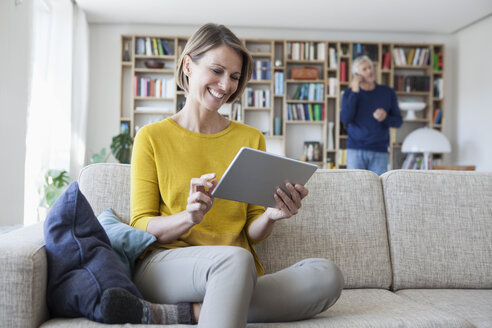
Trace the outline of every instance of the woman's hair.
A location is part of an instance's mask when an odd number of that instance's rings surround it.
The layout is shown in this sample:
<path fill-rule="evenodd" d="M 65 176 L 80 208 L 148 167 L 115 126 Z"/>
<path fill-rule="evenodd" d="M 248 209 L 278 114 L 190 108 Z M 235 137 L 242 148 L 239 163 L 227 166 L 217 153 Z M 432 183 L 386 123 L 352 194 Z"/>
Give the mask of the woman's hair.
<path fill-rule="evenodd" d="M 253 59 L 244 45 L 228 28 L 223 25 L 208 23 L 199 28 L 191 37 L 186 44 L 179 59 L 177 67 L 177 84 L 188 93 L 189 87 L 188 78 L 183 70 L 185 56 L 189 55 L 192 61 L 196 62 L 208 51 L 222 45 L 226 45 L 237 52 L 242 58 L 242 64 L 241 73 L 236 92 L 229 97 L 226 103 L 231 103 L 242 94 L 251 76 L 253 69 Z"/>
<path fill-rule="evenodd" d="M 370 64 L 374 69 L 374 65 L 373 61 L 367 56 L 365 55 L 361 56 L 360 56 L 355 59 L 352 65 L 352 75 L 358 73 L 358 68 L 361 63 L 366 62 L 370 63 Z"/>

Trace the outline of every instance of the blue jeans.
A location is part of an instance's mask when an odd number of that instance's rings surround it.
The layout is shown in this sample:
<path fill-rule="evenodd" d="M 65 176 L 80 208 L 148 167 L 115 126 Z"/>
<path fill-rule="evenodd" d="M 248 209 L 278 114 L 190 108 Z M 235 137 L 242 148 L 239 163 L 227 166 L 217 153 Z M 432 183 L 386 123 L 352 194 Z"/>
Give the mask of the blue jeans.
<path fill-rule="evenodd" d="M 347 149 L 347 169 L 362 169 L 369 170 L 379 175 L 384 173 L 388 170 L 389 157 L 387 152 L 378 152 L 366 150 L 351 149 Z"/>

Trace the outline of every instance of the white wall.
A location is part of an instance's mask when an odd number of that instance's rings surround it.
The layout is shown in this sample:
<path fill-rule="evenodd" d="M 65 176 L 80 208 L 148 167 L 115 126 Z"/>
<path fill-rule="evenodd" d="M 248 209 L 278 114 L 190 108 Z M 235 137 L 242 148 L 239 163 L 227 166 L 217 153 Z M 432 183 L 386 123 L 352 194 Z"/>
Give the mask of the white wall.
<path fill-rule="evenodd" d="M 24 172 L 25 152 L 29 75 L 29 45 L 31 32 L 32 0 L 17 1 L 13 0 L 1 0 L 0 5 L 0 114 L 2 124 L 0 128 L 0 147 L 1 151 L 0 170 L 0 225 L 23 224 Z M 21 2 L 17 6 L 15 2 Z"/>
<path fill-rule="evenodd" d="M 109 150 L 110 139 L 119 132 L 120 66 L 119 68 L 121 50 L 120 39 L 120 34 L 148 34 L 178 36 L 190 36 L 199 26 L 134 25 L 104 24 L 90 24 L 90 91 L 87 142 L 87 160 L 95 153 L 105 146 Z M 245 28 L 229 26 L 240 38 L 283 39 L 296 39 L 366 41 L 430 43 L 441 43 L 446 45 L 446 79 L 454 79 L 456 44 L 454 35 L 434 34 L 386 33 L 375 33 L 319 30 L 297 29 L 273 29 Z M 452 132 L 456 129 L 453 125 L 454 105 L 452 99 L 446 99 L 444 122 L 445 128 L 444 133 L 453 140 Z M 446 83 L 445 90 L 447 95 L 456 94 L 453 83 Z M 445 162 L 449 161 L 446 156 Z"/>
<path fill-rule="evenodd" d="M 457 60 L 456 86 L 459 91 L 456 95 L 456 106 L 457 110 L 456 121 L 456 139 L 454 145 L 457 151 L 452 155 L 457 164 L 464 165 L 475 165 L 478 171 L 492 171 L 492 63 L 491 59 L 492 49 L 491 35 L 492 31 L 492 15 L 487 18 L 457 33 L 458 48 Z"/>

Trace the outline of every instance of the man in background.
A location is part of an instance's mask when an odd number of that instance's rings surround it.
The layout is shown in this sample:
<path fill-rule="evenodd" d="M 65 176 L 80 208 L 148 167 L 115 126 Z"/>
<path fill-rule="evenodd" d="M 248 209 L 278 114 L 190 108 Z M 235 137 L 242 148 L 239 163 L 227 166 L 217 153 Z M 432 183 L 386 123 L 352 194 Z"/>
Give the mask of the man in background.
<path fill-rule="evenodd" d="M 347 169 L 363 169 L 370 170 L 379 175 L 387 171 L 389 160 L 388 152 L 390 127 L 401 127 L 402 119 L 398 105 L 396 94 L 392 88 L 375 83 L 374 65 L 371 59 L 365 55 L 355 59 L 352 66 L 353 77 L 349 88 L 344 91 L 342 99 L 341 120 L 344 125 L 348 125 L 347 154 Z"/>

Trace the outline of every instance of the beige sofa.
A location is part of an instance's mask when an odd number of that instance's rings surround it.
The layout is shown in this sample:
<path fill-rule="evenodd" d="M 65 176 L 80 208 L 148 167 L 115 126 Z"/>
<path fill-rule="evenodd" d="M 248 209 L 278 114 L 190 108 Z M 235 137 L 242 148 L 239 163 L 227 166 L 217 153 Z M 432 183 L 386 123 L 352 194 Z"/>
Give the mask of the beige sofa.
<path fill-rule="evenodd" d="M 272 272 L 307 257 L 323 257 L 331 259 L 339 265 L 345 277 L 345 288 L 340 299 L 332 308 L 310 320 L 286 323 L 251 324 L 247 327 L 351 327 L 492 327 L 492 173 L 444 171 L 391 171 L 380 177 L 368 171 L 348 170 L 318 170 L 308 184 L 310 193 L 297 217 L 279 223 L 271 237 L 258 246 L 258 251 L 267 271 Z M 102 327 L 102 325 L 85 319 L 48 319 L 45 302 L 46 258 L 41 225 L 37 225 L 10 232 L 0 237 L 0 285 L 0 321 L 2 327 Z M 118 215 L 129 221 L 130 166 L 117 164 L 96 164 L 84 168 L 79 179 L 80 187 L 97 214 L 110 206 Z"/>

